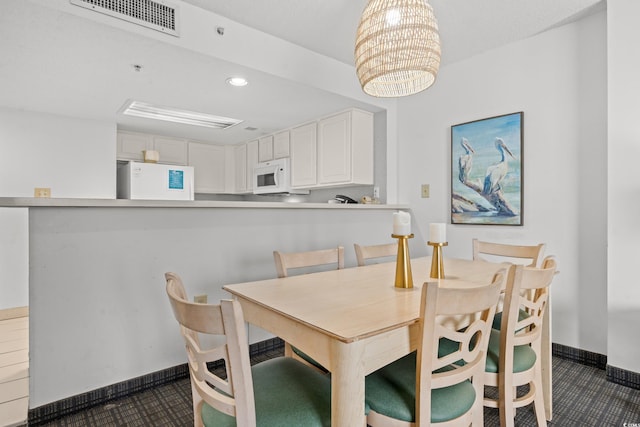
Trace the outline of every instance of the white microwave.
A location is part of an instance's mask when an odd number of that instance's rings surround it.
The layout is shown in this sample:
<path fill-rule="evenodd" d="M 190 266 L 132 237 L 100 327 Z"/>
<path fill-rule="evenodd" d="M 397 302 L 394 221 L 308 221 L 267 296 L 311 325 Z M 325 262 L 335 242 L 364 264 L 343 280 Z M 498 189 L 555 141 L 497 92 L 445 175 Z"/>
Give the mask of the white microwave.
<path fill-rule="evenodd" d="M 253 182 L 253 190 L 254 194 L 309 194 L 309 190 L 292 190 L 290 182 L 290 158 L 282 158 L 274 160 L 259 163 L 254 167 L 252 176 Z"/>

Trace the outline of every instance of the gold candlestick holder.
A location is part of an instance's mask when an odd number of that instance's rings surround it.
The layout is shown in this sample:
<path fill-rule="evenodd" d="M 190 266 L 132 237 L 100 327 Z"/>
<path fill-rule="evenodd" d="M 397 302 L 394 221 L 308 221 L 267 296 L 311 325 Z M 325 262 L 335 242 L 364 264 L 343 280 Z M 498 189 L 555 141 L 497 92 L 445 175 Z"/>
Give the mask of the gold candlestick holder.
<path fill-rule="evenodd" d="M 449 245 L 447 242 L 430 242 L 429 240 L 428 245 L 433 247 L 432 261 L 431 265 L 430 278 L 443 279 L 445 278 L 442 251 L 442 247 Z"/>
<path fill-rule="evenodd" d="M 392 234 L 392 237 L 398 239 L 398 246 L 395 281 L 395 287 L 407 289 L 413 288 L 413 284 L 408 243 L 408 239 L 413 238 L 415 234 L 405 235 L 398 235 Z"/>

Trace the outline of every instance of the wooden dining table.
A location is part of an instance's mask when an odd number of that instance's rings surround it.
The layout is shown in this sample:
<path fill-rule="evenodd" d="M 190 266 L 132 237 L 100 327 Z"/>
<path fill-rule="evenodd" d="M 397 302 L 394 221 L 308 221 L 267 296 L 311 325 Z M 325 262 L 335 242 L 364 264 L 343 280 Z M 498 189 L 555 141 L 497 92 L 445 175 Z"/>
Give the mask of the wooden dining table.
<path fill-rule="evenodd" d="M 406 289 L 394 287 L 396 263 L 392 262 L 257 281 L 226 285 L 222 288 L 231 293 L 241 304 L 246 321 L 272 333 L 310 356 L 331 372 L 332 392 L 332 426 L 339 427 L 365 426 L 365 376 L 415 350 L 418 343 L 417 323 L 419 319 L 420 295 L 423 282 L 438 280 L 442 287 L 482 286 L 490 283 L 495 273 L 509 264 L 502 264 L 449 258 L 444 260 L 445 279 L 429 279 L 431 257 L 411 259 L 413 288 Z M 545 401 L 549 401 L 546 418 L 550 419 L 551 386 L 550 354 L 543 358 L 543 373 L 545 385 Z"/>

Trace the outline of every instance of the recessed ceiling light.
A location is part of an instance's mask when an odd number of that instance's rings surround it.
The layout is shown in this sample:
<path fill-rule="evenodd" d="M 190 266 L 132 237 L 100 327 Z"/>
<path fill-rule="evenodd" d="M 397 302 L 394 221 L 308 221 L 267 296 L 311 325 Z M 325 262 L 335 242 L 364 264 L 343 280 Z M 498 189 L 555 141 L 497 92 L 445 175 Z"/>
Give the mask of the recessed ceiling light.
<path fill-rule="evenodd" d="M 230 77 L 225 81 L 229 84 L 233 86 L 240 87 L 245 86 L 249 83 L 248 82 L 245 78 L 241 77 Z"/>
<path fill-rule="evenodd" d="M 176 123 L 220 129 L 225 129 L 241 123 L 243 120 L 229 118 L 211 115 L 209 114 L 158 106 L 143 102 L 128 100 L 120 111 L 122 114 L 139 117 L 167 121 Z"/>

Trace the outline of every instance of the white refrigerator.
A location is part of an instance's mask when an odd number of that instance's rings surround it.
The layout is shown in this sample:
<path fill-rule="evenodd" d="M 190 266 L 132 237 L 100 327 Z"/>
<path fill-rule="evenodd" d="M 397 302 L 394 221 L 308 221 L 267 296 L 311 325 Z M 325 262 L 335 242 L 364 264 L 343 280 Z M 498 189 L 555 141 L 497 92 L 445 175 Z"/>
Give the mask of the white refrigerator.
<path fill-rule="evenodd" d="M 117 198 L 122 199 L 155 200 L 194 200 L 194 168 L 190 166 L 180 166 L 150 163 L 129 162 L 125 164 L 119 164 L 117 174 Z"/>

